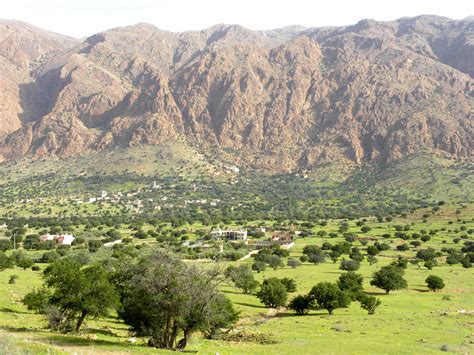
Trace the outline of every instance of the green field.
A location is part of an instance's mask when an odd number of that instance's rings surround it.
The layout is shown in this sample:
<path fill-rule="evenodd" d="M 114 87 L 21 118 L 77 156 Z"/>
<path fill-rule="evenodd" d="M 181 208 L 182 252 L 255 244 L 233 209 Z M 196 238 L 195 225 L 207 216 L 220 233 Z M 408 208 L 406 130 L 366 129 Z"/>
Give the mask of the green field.
<path fill-rule="evenodd" d="M 405 275 L 409 288 L 386 295 L 383 291 L 369 285 L 372 273 L 391 262 L 399 255 L 410 257 L 420 248 L 432 247 L 439 251 L 442 247 L 460 249 L 461 243 L 455 243 L 452 239 L 463 234 L 458 228 L 463 225 L 465 230 L 474 229 L 472 204 L 456 212 L 456 207 L 444 206 L 438 211 L 418 210 L 404 217 L 398 217 L 390 222 L 379 222 L 370 218 L 366 224 L 372 228 L 366 235 L 389 243 L 391 248 L 377 256 L 379 262 L 371 266 L 364 260 L 358 272 L 364 276 L 364 287 L 366 291 L 378 297 L 383 303 L 371 317 L 354 301 L 348 309 L 337 309 L 331 317 L 323 310 L 315 310 L 304 316 L 297 316 L 284 308 L 278 310 L 265 308 L 254 295 L 242 294 L 240 290 L 230 285 L 223 285 L 222 290 L 232 301 L 241 314 L 235 332 L 248 336 L 247 340 L 238 341 L 208 340 L 196 334 L 187 349 L 206 354 L 287 354 L 293 352 L 304 354 L 322 353 L 327 354 L 418 354 L 448 352 L 468 354 L 474 352 L 474 272 L 457 265 L 447 265 L 444 257 L 438 258 L 439 265 L 432 270 L 409 264 Z M 161 351 L 151 349 L 145 345 L 146 339 L 139 339 L 134 345 L 128 341 L 131 336 L 126 326 L 114 318 L 94 320 L 89 319 L 80 334 L 65 335 L 47 330 L 42 316 L 27 311 L 20 301 L 23 295 L 41 284 L 41 273 L 16 268 L 0 272 L 0 352 L 11 353 L 100 353 L 117 352 L 148 353 Z M 311 287 L 321 281 L 336 281 L 342 272 L 338 268 L 339 263 L 332 263 L 328 258 L 325 263 L 317 265 L 305 263 L 294 270 L 286 266 L 275 271 L 270 269 L 255 275 L 259 281 L 273 276 L 295 278 L 298 288 L 295 294 L 308 292 Z M 419 247 L 402 252 L 396 251 L 395 246 L 405 242 L 392 236 L 389 240 L 381 237 L 385 233 L 394 233 L 394 226 L 410 224 L 410 232 L 437 229 L 437 234 Z M 335 238 L 323 237 L 299 238 L 290 253 L 290 257 L 299 257 L 305 245 L 320 245 L 324 242 L 334 243 L 343 240 L 342 235 Z M 444 279 L 447 288 L 437 292 L 428 292 L 424 279 L 429 275 L 437 275 Z M 332 220 L 325 226 L 314 226 L 313 231 L 337 231 L 340 221 Z M 361 233 L 354 221 L 349 221 L 349 231 Z M 19 275 L 16 285 L 7 282 L 11 274 Z M 206 267 L 216 265 L 207 261 L 189 261 L 199 263 Z M 427 212 L 431 214 L 425 223 L 421 220 Z M 263 344 L 253 339 L 262 339 L 272 344 Z M 365 249 L 357 240 L 353 245 Z M 225 262 L 223 267 L 237 262 Z M 253 262 L 249 258 L 245 263 Z"/>

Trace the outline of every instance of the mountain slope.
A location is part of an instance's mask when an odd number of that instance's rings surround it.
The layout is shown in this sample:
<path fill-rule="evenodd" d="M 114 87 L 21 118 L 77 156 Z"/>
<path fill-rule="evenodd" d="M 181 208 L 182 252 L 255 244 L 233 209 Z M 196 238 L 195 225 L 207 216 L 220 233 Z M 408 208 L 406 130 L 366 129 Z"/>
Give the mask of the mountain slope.
<path fill-rule="evenodd" d="M 13 81 L 10 88 L 32 93 L 0 117 L 1 126 L 9 127 L 0 138 L 0 157 L 11 159 L 26 155 L 36 157 L 50 156 L 67 157 L 115 147 L 130 147 L 142 144 L 158 144 L 181 137 L 204 152 L 219 151 L 239 164 L 275 171 L 287 171 L 310 168 L 333 161 L 360 164 L 367 162 L 390 162 L 423 150 L 440 151 L 454 158 L 473 158 L 473 56 L 474 20 L 457 21 L 429 16 L 389 22 L 361 21 L 352 27 L 306 29 L 293 27 L 270 31 L 252 31 L 239 26 L 218 25 L 202 31 L 178 33 L 165 32 L 146 24 L 114 29 L 93 36 L 80 43 L 67 40 L 59 41 L 55 50 L 32 64 L 22 80 Z M 2 66 L 0 75 L 14 76 L 12 67 Z M 25 110 L 33 113 L 26 118 L 14 120 L 14 112 L 21 118 Z M 9 57 L 0 52 L 0 61 Z M 18 57 L 27 50 L 20 47 Z"/>

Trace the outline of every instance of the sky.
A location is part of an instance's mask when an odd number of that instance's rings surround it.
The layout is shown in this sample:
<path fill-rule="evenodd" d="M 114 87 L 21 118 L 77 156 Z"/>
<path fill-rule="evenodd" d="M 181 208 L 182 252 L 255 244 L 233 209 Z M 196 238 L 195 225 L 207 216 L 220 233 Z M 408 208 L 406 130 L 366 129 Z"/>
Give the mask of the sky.
<path fill-rule="evenodd" d="M 361 19 L 372 19 L 383 21 L 426 14 L 438 15 L 458 19 L 474 16 L 474 0 L 323 0 L 157 0 L 0 0 L 0 18 L 20 20 L 48 30 L 79 38 L 112 28 L 144 22 L 151 23 L 162 29 L 176 32 L 204 29 L 216 24 L 238 24 L 254 30 L 270 29 L 292 25 L 300 25 L 308 27 L 335 26 L 354 24 Z"/>

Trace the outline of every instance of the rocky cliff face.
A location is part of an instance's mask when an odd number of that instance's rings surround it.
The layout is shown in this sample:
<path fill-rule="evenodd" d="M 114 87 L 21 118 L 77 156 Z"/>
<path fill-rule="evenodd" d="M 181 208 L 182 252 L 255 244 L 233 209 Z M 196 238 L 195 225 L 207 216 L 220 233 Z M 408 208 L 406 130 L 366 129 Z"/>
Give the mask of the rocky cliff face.
<path fill-rule="evenodd" d="M 23 24 L 0 22 L 0 103 L 0 154 L 3 159 L 12 159 L 21 155 L 66 157 L 108 148 L 160 143 L 179 136 L 204 151 L 215 148 L 233 151 L 236 163 L 277 171 L 314 167 L 320 164 L 338 160 L 357 163 L 390 161 L 425 149 L 441 151 L 458 158 L 473 158 L 474 50 L 474 20 L 453 21 L 445 18 L 423 16 L 391 22 L 362 21 L 350 27 L 308 29 L 293 27 L 270 31 L 251 31 L 239 26 L 218 25 L 199 32 L 169 33 L 146 24 L 115 29 L 94 35 L 82 42 L 44 32 Z"/>

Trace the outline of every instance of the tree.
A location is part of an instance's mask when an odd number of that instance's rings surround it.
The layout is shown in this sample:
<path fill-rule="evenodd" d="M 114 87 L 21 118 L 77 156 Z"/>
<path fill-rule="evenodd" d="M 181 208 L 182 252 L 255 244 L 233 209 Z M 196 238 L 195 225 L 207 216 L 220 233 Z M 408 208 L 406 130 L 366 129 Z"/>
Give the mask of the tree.
<path fill-rule="evenodd" d="M 367 247 L 367 254 L 370 256 L 374 256 L 379 254 L 380 252 L 378 248 L 373 245 Z"/>
<path fill-rule="evenodd" d="M 50 305 L 49 300 L 51 296 L 50 291 L 46 288 L 42 287 L 37 290 L 33 289 L 30 293 L 26 294 L 21 301 L 26 306 L 28 310 L 32 310 L 36 313 L 43 314 L 45 313 L 48 306 Z"/>
<path fill-rule="evenodd" d="M 237 267 L 229 266 L 225 272 L 225 276 L 231 280 L 234 283 L 235 287 L 242 289 L 243 293 L 250 293 L 254 291 L 258 286 L 258 282 L 254 278 L 254 276 L 250 268 L 246 265 L 241 265 Z"/>
<path fill-rule="evenodd" d="M 19 267 L 24 269 L 25 271 L 27 268 L 31 268 L 34 264 L 34 261 L 29 257 L 26 255 L 22 253 L 19 253 L 16 259 L 16 265 Z"/>
<path fill-rule="evenodd" d="M 292 299 L 288 305 L 288 309 L 295 311 L 298 315 L 302 315 L 308 312 L 311 306 L 311 302 L 310 298 L 306 295 L 298 295 Z"/>
<path fill-rule="evenodd" d="M 403 270 L 397 267 L 392 265 L 387 266 L 383 267 L 378 271 L 373 274 L 373 280 L 371 280 L 370 284 L 381 289 L 385 290 L 386 294 L 389 294 L 390 291 L 395 290 L 402 289 L 407 287 L 407 283 L 403 276 Z"/>
<path fill-rule="evenodd" d="M 465 268 L 471 268 L 472 266 L 472 265 L 469 255 L 466 255 L 461 261 L 462 266 Z"/>
<path fill-rule="evenodd" d="M 10 240 L 2 239 L 0 239 L 0 251 L 4 252 L 13 248 L 13 245 Z"/>
<path fill-rule="evenodd" d="M 257 292 L 257 296 L 264 305 L 268 307 L 275 308 L 283 307 L 286 303 L 287 299 L 287 288 L 284 283 L 280 280 L 276 278 L 270 278 L 265 280 L 264 280 L 259 291 Z"/>
<path fill-rule="evenodd" d="M 292 268 L 294 269 L 295 268 L 301 265 L 301 262 L 296 259 L 290 258 L 289 258 L 287 262 L 287 265 Z"/>
<path fill-rule="evenodd" d="M 434 275 L 431 275 L 427 277 L 425 281 L 427 284 L 427 286 L 430 290 L 435 292 L 444 288 L 445 286 L 443 279 L 439 277 Z"/>
<path fill-rule="evenodd" d="M 296 292 L 297 286 L 296 288 L 296 283 L 294 279 L 286 278 L 286 277 L 279 280 L 285 285 L 287 292 L 293 293 L 291 292 Z"/>
<path fill-rule="evenodd" d="M 68 320 L 77 320 L 75 331 L 79 331 L 84 321 L 87 316 L 97 317 L 107 315 L 109 310 L 115 307 L 117 303 L 117 295 L 109 279 L 109 275 L 103 266 L 97 264 L 84 268 L 77 262 L 67 259 L 62 259 L 51 264 L 43 271 L 46 286 L 51 289 L 50 304 L 57 307 L 62 314 L 67 314 Z"/>
<path fill-rule="evenodd" d="M 430 259 L 430 260 L 425 261 L 424 265 L 428 270 L 432 270 L 435 265 L 436 265 L 435 261 Z"/>
<path fill-rule="evenodd" d="M 378 262 L 378 260 L 375 256 L 371 255 L 368 255 L 367 257 L 367 261 L 368 261 L 370 265 L 372 265 Z"/>
<path fill-rule="evenodd" d="M 2 251 L 0 251 L 0 271 L 3 271 L 7 269 L 15 267 L 14 266 L 15 262 L 13 258 L 8 256 Z"/>
<path fill-rule="evenodd" d="M 262 261 L 257 261 L 252 264 L 252 270 L 256 271 L 258 273 L 265 271 L 266 267 L 266 263 Z"/>
<path fill-rule="evenodd" d="M 339 269 L 347 271 L 356 271 L 360 268 L 360 264 L 359 261 L 355 260 L 348 260 L 345 259 L 341 260 Z"/>
<path fill-rule="evenodd" d="M 275 255 L 272 255 L 267 258 L 267 263 L 275 270 L 279 269 L 277 268 L 279 267 L 283 267 L 284 265 L 282 260 L 279 256 Z"/>
<path fill-rule="evenodd" d="M 210 312 L 212 315 L 207 321 L 207 325 L 204 325 L 202 330 L 207 338 L 214 339 L 218 337 L 222 329 L 228 329 L 232 328 L 234 324 L 238 321 L 239 317 L 239 313 L 234 310 L 232 302 L 220 292 L 211 303 Z"/>
<path fill-rule="evenodd" d="M 325 262 L 325 255 L 321 252 L 317 253 L 311 254 L 308 255 L 308 261 L 315 264 L 316 265 L 320 264 Z"/>
<path fill-rule="evenodd" d="M 338 287 L 343 291 L 347 293 L 352 300 L 356 300 L 358 296 L 363 290 L 363 276 L 351 271 L 346 273 L 341 274 L 337 282 Z"/>
<path fill-rule="evenodd" d="M 361 308 L 367 310 L 369 315 L 373 315 L 374 314 L 376 309 L 381 303 L 381 301 L 377 298 L 373 296 L 366 295 L 365 293 L 360 293 L 358 299 L 359 303 L 360 301 Z"/>
<path fill-rule="evenodd" d="M 114 278 L 114 282 L 119 293 L 121 303 L 117 314 L 130 328 L 136 335 L 150 337 L 148 344 L 154 347 L 177 350 L 184 350 L 193 332 L 201 331 L 208 335 L 213 335 L 220 326 L 230 327 L 237 320 L 237 315 L 228 300 L 217 288 L 224 279 L 218 269 L 205 269 L 187 264 L 174 255 L 161 251 L 157 251 L 153 254 L 143 258 L 137 263 L 127 263 L 118 269 Z"/>
<path fill-rule="evenodd" d="M 312 288 L 309 294 L 310 299 L 315 302 L 319 307 L 327 310 L 330 315 L 333 314 L 333 311 L 338 308 L 344 308 L 348 307 L 350 303 L 350 299 L 348 295 L 343 291 L 339 288 L 337 284 L 328 282 L 320 282 Z"/>

